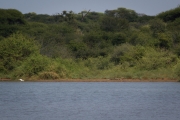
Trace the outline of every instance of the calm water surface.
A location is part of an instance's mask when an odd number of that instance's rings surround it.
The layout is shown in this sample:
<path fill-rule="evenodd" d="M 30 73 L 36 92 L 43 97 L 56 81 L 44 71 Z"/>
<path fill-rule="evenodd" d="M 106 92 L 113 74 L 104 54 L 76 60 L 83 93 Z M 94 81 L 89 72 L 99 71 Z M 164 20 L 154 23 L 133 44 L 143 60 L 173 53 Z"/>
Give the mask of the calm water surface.
<path fill-rule="evenodd" d="M 180 120 L 180 83 L 120 83 L 106 83 L 86 82 L 88 83 L 74 82 L 65 83 L 61 82 L 0 82 L 0 120 Z"/>

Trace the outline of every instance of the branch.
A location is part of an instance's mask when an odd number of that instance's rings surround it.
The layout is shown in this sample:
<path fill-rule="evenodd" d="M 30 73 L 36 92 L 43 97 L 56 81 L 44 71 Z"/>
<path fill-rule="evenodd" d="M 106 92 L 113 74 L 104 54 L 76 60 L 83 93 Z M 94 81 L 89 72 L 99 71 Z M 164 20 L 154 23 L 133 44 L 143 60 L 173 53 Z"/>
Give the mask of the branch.
<path fill-rule="evenodd" d="M 84 16 L 82 11 L 82 22 L 84 19 L 90 11 L 90 9 Z"/>

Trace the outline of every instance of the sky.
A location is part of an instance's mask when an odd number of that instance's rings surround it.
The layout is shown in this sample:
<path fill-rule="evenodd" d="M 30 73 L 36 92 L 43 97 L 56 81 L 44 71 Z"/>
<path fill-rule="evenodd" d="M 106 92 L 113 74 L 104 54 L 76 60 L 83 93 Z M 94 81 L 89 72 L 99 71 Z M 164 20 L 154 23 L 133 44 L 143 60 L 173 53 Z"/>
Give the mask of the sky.
<path fill-rule="evenodd" d="M 76 13 L 78 13 L 85 10 L 88 11 L 88 10 L 98 12 L 102 12 L 103 14 L 105 10 L 113 10 L 122 7 L 136 11 L 138 13 L 143 13 L 147 15 L 156 15 L 164 11 L 166 11 L 174 8 L 180 5 L 180 0 L 0 0 L 0 8 L 5 9 L 16 9 L 20 11 L 24 14 L 25 13 L 34 12 L 38 14 L 47 14 L 51 15 L 59 13 L 63 13 L 61 12 L 65 10 L 67 11 L 71 11 L 71 10 Z"/>

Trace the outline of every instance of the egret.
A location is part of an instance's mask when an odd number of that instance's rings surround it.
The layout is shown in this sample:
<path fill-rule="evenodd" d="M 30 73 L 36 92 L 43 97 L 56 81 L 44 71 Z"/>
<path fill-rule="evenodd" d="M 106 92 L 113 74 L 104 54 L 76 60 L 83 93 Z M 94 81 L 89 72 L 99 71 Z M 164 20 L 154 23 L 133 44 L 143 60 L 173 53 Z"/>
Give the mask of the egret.
<path fill-rule="evenodd" d="M 19 79 L 21 81 L 25 81 L 23 79 Z"/>

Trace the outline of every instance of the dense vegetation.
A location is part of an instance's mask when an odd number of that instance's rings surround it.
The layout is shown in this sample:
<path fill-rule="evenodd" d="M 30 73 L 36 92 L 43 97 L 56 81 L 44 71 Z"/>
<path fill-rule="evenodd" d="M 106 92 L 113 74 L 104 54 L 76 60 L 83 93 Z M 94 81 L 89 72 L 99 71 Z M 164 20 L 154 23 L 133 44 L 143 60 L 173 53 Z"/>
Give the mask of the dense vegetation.
<path fill-rule="evenodd" d="M 180 53 L 180 7 L 178 7 L 173 9 L 163 12 L 155 16 L 150 16 L 143 14 L 139 14 L 132 10 L 124 8 L 120 8 L 112 10 L 107 10 L 103 13 L 87 11 L 83 11 L 77 14 L 72 11 L 65 11 L 52 15 L 31 13 L 23 14 L 19 11 L 14 9 L 0 9 L 0 78 L 8 78 L 15 79 L 19 78 L 32 79 L 50 79 L 73 78 L 113 78 L 152 79 L 180 79 L 180 63 L 179 59 Z"/>

